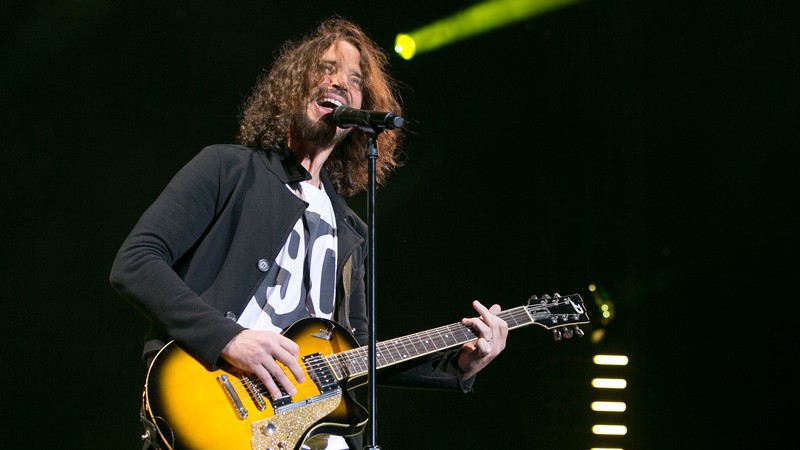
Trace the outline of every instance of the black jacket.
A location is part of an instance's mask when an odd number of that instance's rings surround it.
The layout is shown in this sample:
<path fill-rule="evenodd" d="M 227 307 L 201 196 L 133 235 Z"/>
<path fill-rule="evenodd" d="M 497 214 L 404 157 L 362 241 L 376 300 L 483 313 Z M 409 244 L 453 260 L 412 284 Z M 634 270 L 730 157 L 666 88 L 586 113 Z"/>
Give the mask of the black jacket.
<path fill-rule="evenodd" d="M 206 148 L 180 170 L 157 199 L 144 213 L 118 252 L 110 276 L 113 287 L 151 321 L 144 349 L 145 360 L 172 338 L 210 370 L 219 368 L 219 356 L 226 344 L 243 329 L 235 321 L 260 284 L 307 204 L 286 188 L 285 183 L 302 181 L 311 177 L 287 149 L 265 151 L 232 145 L 215 145 Z M 367 227 L 335 192 L 323 170 L 321 180 L 330 196 L 337 222 L 337 308 L 334 319 L 353 333 L 362 346 L 367 343 L 367 317 L 364 284 L 364 267 Z M 381 377 L 391 384 L 469 391 L 472 383 L 463 383 L 455 365 L 456 352 L 436 354 L 385 372 Z"/>

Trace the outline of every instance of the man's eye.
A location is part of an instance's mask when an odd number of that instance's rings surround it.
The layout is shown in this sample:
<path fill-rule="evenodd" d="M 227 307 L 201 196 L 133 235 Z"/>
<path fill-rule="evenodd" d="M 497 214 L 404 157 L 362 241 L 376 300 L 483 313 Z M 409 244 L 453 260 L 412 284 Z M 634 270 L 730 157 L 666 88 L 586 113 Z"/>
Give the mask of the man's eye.
<path fill-rule="evenodd" d="M 354 78 L 351 78 L 350 82 L 353 86 L 358 87 L 360 88 L 362 85 L 362 79 L 357 77 L 352 77 Z"/>
<path fill-rule="evenodd" d="M 324 74 L 330 75 L 336 72 L 333 66 L 331 65 L 323 65 L 322 70 Z"/>

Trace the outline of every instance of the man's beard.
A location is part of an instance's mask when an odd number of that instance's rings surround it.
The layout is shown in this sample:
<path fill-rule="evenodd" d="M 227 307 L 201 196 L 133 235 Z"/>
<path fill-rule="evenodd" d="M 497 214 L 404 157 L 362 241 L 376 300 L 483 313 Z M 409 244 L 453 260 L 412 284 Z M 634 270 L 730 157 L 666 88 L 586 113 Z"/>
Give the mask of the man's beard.
<path fill-rule="evenodd" d="M 318 121 L 314 122 L 308 116 L 304 108 L 302 111 L 295 115 L 294 123 L 296 127 L 299 137 L 303 140 L 323 148 L 333 147 L 342 141 L 346 137 L 350 130 L 340 129 L 332 121 L 332 114 L 325 115 Z"/>

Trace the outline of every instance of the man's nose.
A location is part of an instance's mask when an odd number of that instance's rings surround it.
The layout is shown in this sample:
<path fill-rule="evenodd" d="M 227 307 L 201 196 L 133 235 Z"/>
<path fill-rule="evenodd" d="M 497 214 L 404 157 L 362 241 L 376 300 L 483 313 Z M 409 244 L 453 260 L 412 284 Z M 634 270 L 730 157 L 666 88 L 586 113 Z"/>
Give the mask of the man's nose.
<path fill-rule="evenodd" d="M 341 89 L 346 90 L 347 86 L 347 78 L 343 71 L 337 70 L 335 73 L 328 75 L 328 80 L 330 85 L 337 88 Z"/>

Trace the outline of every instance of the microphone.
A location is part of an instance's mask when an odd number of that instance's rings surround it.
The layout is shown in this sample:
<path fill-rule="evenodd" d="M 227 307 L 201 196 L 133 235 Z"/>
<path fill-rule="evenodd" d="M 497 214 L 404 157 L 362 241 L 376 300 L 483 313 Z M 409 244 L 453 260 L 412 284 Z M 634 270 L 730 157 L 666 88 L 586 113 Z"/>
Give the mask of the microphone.
<path fill-rule="evenodd" d="M 367 132 L 374 133 L 387 129 L 393 129 L 401 127 L 404 122 L 403 118 L 391 112 L 381 112 L 356 109 L 345 106 L 338 106 L 333 112 L 333 121 L 336 126 L 340 128 L 348 128 L 357 127 Z"/>

